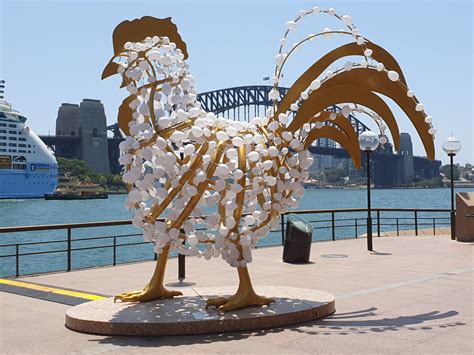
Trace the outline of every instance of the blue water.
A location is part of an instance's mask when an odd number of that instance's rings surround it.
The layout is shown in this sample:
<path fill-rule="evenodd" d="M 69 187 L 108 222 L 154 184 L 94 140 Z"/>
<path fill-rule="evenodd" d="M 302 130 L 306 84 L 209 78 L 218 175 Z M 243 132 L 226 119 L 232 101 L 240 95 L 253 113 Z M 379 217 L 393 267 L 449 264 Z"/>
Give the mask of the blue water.
<path fill-rule="evenodd" d="M 51 224 L 60 224 L 130 219 L 133 214 L 122 206 L 126 195 L 111 195 L 105 200 L 63 201 L 47 201 L 38 199 L 24 200 L 0 200 L 0 227 Z M 127 235 L 116 239 L 117 245 L 128 243 L 143 242 L 140 231 L 132 226 L 115 226 L 95 228 L 77 229 L 72 230 L 73 248 L 86 248 L 92 246 L 105 246 L 101 249 L 73 251 L 72 256 L 72 268 L 83 268 L 111 264 L 113 259 L 113 238 L 98 240 L 76 240 L 106 236 Z M 423 208 L 450 209 L 450 190 L 444 189 L 378 189 L 372 191 L 372 207 L 377 208 Z M 366 208 L 366 189 L 361 189 L 313 189 L 307 189 L 298 209 Z M 0 234 L 0 245 L 55 240 L 54 244 L 24 245 L 19 247 L 21 254 L 41 251 L 62 250 L 67 248 L 67 232 L 63 230 Z M 67 254 L 63 252 L 35 255 L 20 256 L 19 270 L 20 274 L 65 270 L 67 263 Z M 336 239 L 351 238 L 366 232 L 364 213 L 345 213 L 336 215 Z M 117 248 L 116 259 L 117 263 L 149 259 L 153 257 L 153 249 L 150 244 L 121 247 Z M 383 212 L 381 231 L 396 230 L 395 218 L 399 217 L 399 229 L 414 229 L 413 213 L 395 213 Z M 313 240 L 331 240 L 331 214 L 303 216 L 312 222 L 314 229 Z M 418 214 L 420 228 L 432 228 L 432 217 L 445 219 L 437 219 L 436 226 L 448 226 L 448 213 L 426 213 Z M 0 257 L 0 277 L 14 276 L 16 266 L 14 257 Z M 281 244 L 281 233 L 279 229 L 260 241 L 260 246 Z M 15 247 L 0 247 L 0 255 L 15 254 Z M 458 191 L 474 191 L 473 188 L 463 188 Z M 355 229 L 355 217 L 359 225 Z"/>

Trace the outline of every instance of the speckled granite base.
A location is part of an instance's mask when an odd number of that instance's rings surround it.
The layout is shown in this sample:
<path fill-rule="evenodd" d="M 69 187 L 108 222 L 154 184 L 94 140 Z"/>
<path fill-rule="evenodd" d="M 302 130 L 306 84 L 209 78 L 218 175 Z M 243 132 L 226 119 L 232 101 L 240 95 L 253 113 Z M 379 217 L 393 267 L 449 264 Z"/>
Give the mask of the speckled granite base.
<path fill-rule="evenodd" d="M 173 299 L 160 300 L 144 303 L 113 303 L 113 298 L 85 303 L 69 309 L 66 313 L 66 327 L 76 331 L 94 334 L 109 335 L 182 335 L 218 333 L 251 330 L 289 325 L 321 318 L 332 314 L 335 310 L 335 301 L 333 295 L 316 290 L 306 289 L 268 286 L 255 288 L 257 293 L 269 297 L 274 297 L 277 301 L 266 307 L 255 307 L 223 313 L 217 311 L 213 308 L 205 309 L 206 299 L 220 295 L 232 295 L 236 289 L 231 287 L 216 288 L 206 288 L 200 287 L 181 289 L 184 295 Z"/>

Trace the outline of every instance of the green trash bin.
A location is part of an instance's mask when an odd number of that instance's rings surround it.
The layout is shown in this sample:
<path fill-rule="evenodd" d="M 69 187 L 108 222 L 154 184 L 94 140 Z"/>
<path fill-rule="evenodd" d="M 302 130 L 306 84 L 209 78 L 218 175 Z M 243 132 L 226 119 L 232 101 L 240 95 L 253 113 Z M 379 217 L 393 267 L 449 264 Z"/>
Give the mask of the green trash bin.
<path fill-rule="evenodd" d="M 283 257 L 283 261 L 289 263 L 305 263 L 309 261 L 311 248 L 313 229 L 312 225 L 307 220 L 300 216 L 295 214 L 290 214 L 287 218 L 286 230 L 284 242 Z"/>

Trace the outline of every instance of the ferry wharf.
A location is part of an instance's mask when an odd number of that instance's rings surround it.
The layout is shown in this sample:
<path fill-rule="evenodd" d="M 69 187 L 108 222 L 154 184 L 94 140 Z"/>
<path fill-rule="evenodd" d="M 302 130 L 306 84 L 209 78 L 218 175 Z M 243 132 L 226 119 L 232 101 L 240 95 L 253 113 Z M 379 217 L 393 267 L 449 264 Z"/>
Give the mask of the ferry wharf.
<path fill-rule="evenodd" d="M 470 354 L 474 353 L 473 334 L 473 282 L 474 272 L 472 243 L 461 243 L 451 240 L 449 234 L 402 236 L 396 237 L 388 236 L 377 238 L 374 252 L 366 252 L 365 238 L 312 243 L 311 263 L 300 265 L 282 263 L 282 246 L 269 247 L 255 250 L 250 269 L 255 285 L 288 286 L 322 290 L 336 295 L 336 313 L 324 319 L 283 328 L 210 335 L 149 337 L 99 336 L 74 332 L 64 326 L 65 312 L 73 305 L 143 287 L 154 267 L 154 261 L 1 280 L 0 285 L 1 342 L 0 349 L 1 354 L 128 353 L 388 353 Z M 195 258 L 187 258 L 187 279 L 192 287 L 236 286 L 236 276 L 231 268 L 223 267 L 224 260 L 216 259 L 206 261 Z M 170 259 L 166 276 L 166 283 L 175 283 L 178 269 L 177 259 Z"/>

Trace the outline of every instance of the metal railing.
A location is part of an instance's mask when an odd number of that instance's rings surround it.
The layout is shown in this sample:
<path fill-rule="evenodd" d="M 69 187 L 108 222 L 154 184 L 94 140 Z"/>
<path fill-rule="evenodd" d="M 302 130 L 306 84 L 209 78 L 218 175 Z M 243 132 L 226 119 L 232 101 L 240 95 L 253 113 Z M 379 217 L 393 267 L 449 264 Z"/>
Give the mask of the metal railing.
<path fill-rule="evenodd" d="M 9 273 L 1 270 L 9 267 L 8 258 L 14 258 L 14 265 L 9 275 L 0 275 L 0 277 L 13 276 L 21 276 L 56 271 L 68 271 L 92 267 L 114 265 L 145 260 L 156 260 L 157 256 L 154 252 L 150 252 L 150 246 L 145 247 L 147 251 L 141 259 L 128 258 L 120 263 L 118 259 L 118 252 L 135 246 L 144 246 L 150 244 L 142 239 L 142 234 L 137 230 L 132 233 L 122 233 L 111 235 L 87 237 L 73 237 L 73 231 L 88 230 L 95 228 L 102 228 L 124 226 L 130 226 L 132 221 L 126 220 L 85 223 L 47 225 L 0 228 L 0 235 L 11 233 L 22 233 L 60 230 L 66 232 L 66 239 L 19 242 L 7 244 L 0 244 L 0 273 Z M 312 224 L 316 237 L 313 241 L 318 241 L 357 238 L 367 230 L 367 210 L 360 208 L 348 209 L 296 210 L 282 215 L 278 229 L 271 232 L 271 237 L 263 238 L 259 247 L 279 245 L 277 234 L 281 234 L 281 243 L 283 246 L 286 226 L 286 215 L 291 214 L 305 215 L 306 219 Z M 401 230 L 412 229 L 417 236 L 420 230 L 429 228 L 435 236 L 437 227 L 450 227 L 449 209 L 411 209 L 377 208 L 372 210 L 376 217 L 372 219 L 376 230 L 375 236 L 381 236 L 382 232 L 392 231 L 399 235 Z M 64 265 L 51 270 L 42 271 L 41 265 L 36 270 L 26 264 L 22 271 L 22 262 L 29 257 L 44 255 L 52 256 L 53 254 L 65 256 Z M 99 250 L 103 259 L 106 255 L 103 251 L 110 250 L 111 255 L 107 256 L 109 262 L 88 266 L 80 265 L 73 267 L 73 260 L 81 261 L 80 257 L 74 257 L 73 254 Z M 184 279 L 184 258 L 180 258 L 179 277 Z M 121 242 L 127 238 L 134 240 Z M 54 259 L 48 258 L 49 262 Z"/>

